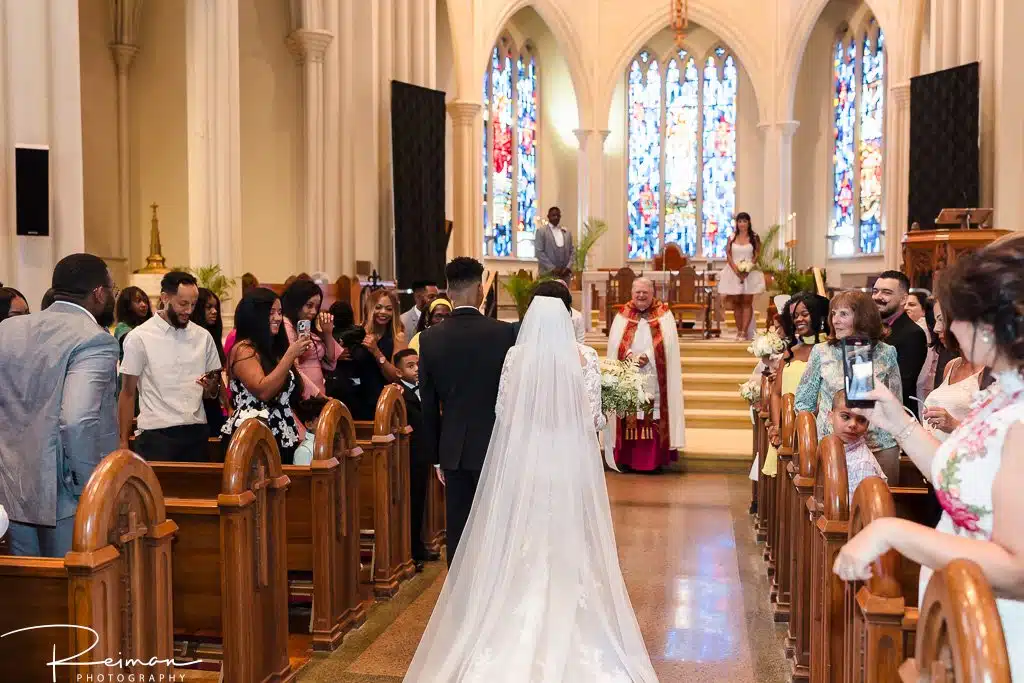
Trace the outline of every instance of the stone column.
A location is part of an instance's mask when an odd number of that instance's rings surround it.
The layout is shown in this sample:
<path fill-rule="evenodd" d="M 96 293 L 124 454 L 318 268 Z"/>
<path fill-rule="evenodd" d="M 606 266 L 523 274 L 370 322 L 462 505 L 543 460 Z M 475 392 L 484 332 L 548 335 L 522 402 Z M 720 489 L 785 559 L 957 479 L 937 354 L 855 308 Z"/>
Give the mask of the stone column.
<path fill-rule="evenodd" d="M 402 82 L 413 83 L 410 57 L 414 55 L 411 36 L 420 28 L 411 24 L 412 15 L 410 3 L 418 0 L 394 0 L 394 10 L 392 27 L 394 55 L 393 74 L 394 79 Z"/>
<path fill-rule="evenodd" d="M 979 12 L 979 0 L 959 0 L 959 64 L 966 64 L 978 60 L 978 50 L 979 28 L 978 24 Z"/>
<path fill-rule="evenodd" d="M 909 167 L 910 141 L 910 83 L 906 82 L 890 87 L 888 105 L 890 112 L 888 116 L 884 173 L 885 182 L 884 193 L 884 255 L 887 268 L 898 268 L 902 260 L 902 239 L 908 227 Z"/>
<path fill-rule="evenodd" d="M 341 230 L 341 260 L 338 273 L 354 277 L 356 261 L 356 229 L 354 140 L 356 134 L 354 108 L 354 70 L 360 67 L 355 63 L 354 36 L 355 26 L 354 15 L 355 3 L 361 0 L 341 0 L 338 22 L 339 38 L 335 47 L 339 51 L 340 71 L 340 109 L 342 117 L 342 125 L 338 142 L 340 160 L 339 225 L 328 224 L 329 231 Z"/>
<path fill-rule="evenodd" d="M 453 170 L 454 200 L 453 213 L 454 233 L 452 241 L 453 256 L 470 256 L 482 260 L 483 238 L 481 202 L 481 161 L 480 146 L 481 132 L 481 104 L 473 102 L 453 101 L 446 105 L 453 121 Z"/>
<path fill-rule="evenodd" d="M 426 17 L 425 21 L 427 55 L 426 53 L 426 78 L 424 85 L 430 88 L 436 88 L 437 74 L 437 56 L 436 51 L 437 45 L 437 3 L 432 0 L 427 0 L 426 5 Z"/>
<path fill-rule="evenodd" d="M 938 26 L 933 25 L 933 30 L 941 31 L 941 69 L 948 69 L 958 65 L 958 50 L 959 46 L 958 33 L 958 0 L 933 0 L 940 3 L 940 22 Z"/>
<path fill-rule="evenodd" d="M 423 87 L 429 87 L 427 74 L 428 64 L 428 52 L 426 46 L 433 35 L 432 27 L 427 23 L 427 0 L 409 0 L 412 4 L 411 11 L 411 51 L 409 76 L 411 83 Z M 431 5 L 437 2 L 430 2 Z"/>
<path fill-rule="evenodd" d="M 138 51 L 138 29 L 141 16 L 142 0 L 112 0 L 113 42 L 109 45 L 116 70 L 117 86 L 118 173 L 119 189 L 118 226 L 120 257 L 124 259 L 127 272 L 132 272 L 130 183 L 129 104 L 128 84 L 130 68 Z"/>
<path fill-rule="evenodd" d="M 758 125 L 764 136 L 764 158 L 765 162 L 764 175 L 762 179 L 764 217 L 760 223 L 766 227 L 777 224 L 781 226 L 778 236 L 780 248 L 787 240 L 797 238 L 797 234 L 787 235 L 786 230 L 788 218 L 792 212 L 792 138 L 799 125 L 799 121 L 779 121 L 771 123 L 762 123 Z M 810 225 L 806 218 L 803 225 Z"/>
<path fill-rule="evenodd" d="M 333 38 L 330 32 L 322 29 L 302 27 L 295 30 L 288 36 L 287 43 L 302 69 L 302 83 L 303 97 L 300 109 L 303 123 L 303 157 L 302 200 L 303 232 L 304 236 L 301 268 L 308 272 L 322 272 L 326 269 L 325 192 L 324 180 L 325 166 L 324 142 L 325 126 L 324 75 L 324 55 Z M 304 17 L 304 23 L 310 19 Z"/>
<path fill-rule="evenodd" d="M 340 218 L 341 158 L 341 132 L 344 120 L 348 119 L 348 114 L 341 106 L 341 52 L 338 40 L 332 40 L 326 49 L 323 66 L 324 137 L 323 200 L 323 227 L 325 235 L 324 271 L 334 280 L 345 272 L 343 266 L 342 238 L 343 231 Z M 333 36 L 338 36 L 341 29 L 340 18 L 340 3 L 330 2 L 324 6 L 324 27 Z"/>
<path fill-rule="evenodd" d="M 377 51 L 376 96 L 371 106 L 376 107 L 377 159 L 378 220 L 377 253 L 374 266 L 382 277 L 389 278 L 394 274 L 394 216 L 393 207 L 390 117 L 390 82 L 395 76 L 395 39 L 394 20 L 397 0 L 379 0 L 375 5 L 377 24 Z"/>
<path fill-rule="evenodd" d="M 980 61 L 980 157 L 981 194 L 980 201 L 982 207 L 989 208 L 994 206 L 995 167 L 996 147 L 995 143 L 996 127 L 995 113 L 996 107 L 996 0 L 978 0 L 978 57 Z"/>
<path fill-rule="evenodd" d="M 592 217 L 607 221 L 605 201 L 603 145 L 610 131 L 593 129 L 575 129 L 575 133 L 579 142 L 578 149 L 578 211 L 578 235 L 582 234 L 583 225 Z"/>
<path fill-rule="evenodd" d="M 226 274 L 238 276 L 241 267 L 240 113 L 239 68 L 239 0 L 189 0 L 186 6 L 187 118 L 188 128 L 189 251 L 191 266 L 218 264 Z"/>

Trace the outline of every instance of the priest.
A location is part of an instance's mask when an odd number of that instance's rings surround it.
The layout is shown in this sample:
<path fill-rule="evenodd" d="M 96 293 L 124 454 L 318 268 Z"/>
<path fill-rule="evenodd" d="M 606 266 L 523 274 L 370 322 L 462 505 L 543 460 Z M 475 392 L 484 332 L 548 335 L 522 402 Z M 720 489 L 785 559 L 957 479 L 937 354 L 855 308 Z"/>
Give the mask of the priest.
<path fill-rule="evenodd" d="M 624 305 L 611 324 L 608 345 L 608 357 L 620 360 L 634 358 L 647 380 L 647 392 L 654 400 L 648 413 L 609 420 L 605 441 L 607 461 L 627 470 L 640 471 L 657 471 L 678 458 L 678 451 L 685 447 L 685 430 L 679 345 L 675 321 L 668 305 L 655 299 L 653 282 L 645 278 L 638 278 L 633 282 L 631 301 Z"/>

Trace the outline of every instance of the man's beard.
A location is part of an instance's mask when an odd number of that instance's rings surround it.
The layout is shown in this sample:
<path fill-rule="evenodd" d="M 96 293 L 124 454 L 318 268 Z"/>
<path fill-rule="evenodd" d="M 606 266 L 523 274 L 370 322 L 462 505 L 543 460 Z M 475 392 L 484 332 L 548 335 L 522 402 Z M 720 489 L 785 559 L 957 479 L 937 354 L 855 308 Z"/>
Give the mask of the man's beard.
<path fill-rule="evenodd" d="M 171 326 L 177 329 L 183 329 L 187 327 L 189 319 L 185 318 L 184 322 L 181 321 L 179 314 L 172 309 L 168 308 L 166 312 L 168 321 Z"/>
<path fill-rule="evenodd" d="M 893 317 L 900 311 L 900 306 L 893 306 L 890 310 L 889 305 L 881 305 L 875 302 L 876 307 L 879 310 L 880 316 L 883 320 Z"/>
<path fill-rule="evenodd" d="M 115 310 L 113 298 L 109 298 L 104 306 L 103 310 L 97 318 L 97 322 L 102 328 L 107 328 L 113 325 L 115 321 Z"/>

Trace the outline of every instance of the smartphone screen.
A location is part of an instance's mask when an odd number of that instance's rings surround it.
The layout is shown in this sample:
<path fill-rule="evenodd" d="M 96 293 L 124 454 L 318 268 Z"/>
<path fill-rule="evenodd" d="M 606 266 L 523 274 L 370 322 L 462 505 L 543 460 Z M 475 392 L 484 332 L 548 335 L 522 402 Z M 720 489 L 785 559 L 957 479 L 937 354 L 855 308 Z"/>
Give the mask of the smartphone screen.
<path fill-rule="evenodd" d="M 297 332 L 299 336 L 309 336 L 311 331 L 311 320 L 299 320 L 297 324 Z"/>
<path fill-rule="evenodd" d="M 844 366 L 844 379 L 848 405 L 852 407 L 870 407 L 875 403 L 865 396 L 874 389 L 874 378 L 872 354 L 872 345 L 870 340 L 859 338 L 847 338 L 842 340 L 841 344 Z"/>

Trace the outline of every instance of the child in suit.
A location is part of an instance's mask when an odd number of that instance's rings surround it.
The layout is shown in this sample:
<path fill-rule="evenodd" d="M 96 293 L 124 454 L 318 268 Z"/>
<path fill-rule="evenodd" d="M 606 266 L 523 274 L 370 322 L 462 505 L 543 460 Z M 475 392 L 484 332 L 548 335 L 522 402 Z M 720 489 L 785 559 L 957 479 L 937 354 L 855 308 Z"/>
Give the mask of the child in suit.
<path fill-rule="evenodd" d="M 399 350 L 394 356 L 393 364 L 397 368 L 402 385 L 406 406 L 408 423 L 413 429 L 410 441 L 410 509 L 411 519 L 412 555 L 417 571 L 422 571 L 426 560 L 438 559 L 437 555 L 431 556 L 423 542 L 423 523 L 425 514 L 427 487 L 431 473 L 430 463 L 424 461 L 423 448 L 419 445 L 422 434 L 422 410 L 419 392 L 419 356 L 413 348 Z"/>
<path fill-rule="evenodd" d="M 311 464 L 313 457 L 315 432 L 320 415 L 328 399 L 322 396 L 314 396 L 302 400 L 296 403 L 294 410 L 296 417 L 306 428 L 305 437 L 296 449 L 293 459 L 293 464 L 307 466 Z"/>
<path fill-rule="evenodd" d="M 847 404 L 846 393 L 843 389 L 834 394 L 832 408 L 829 418 L 833 428 L 833 432 L 843 442 L 846 455 L 849 492 L 851 502 L 857 486 L 866 478 L 876 476 L 887 482 L 887 478 L 877 460 L 869 448 L 864 437 L 868 427 L 867 419 L 851 411 Z"/>

